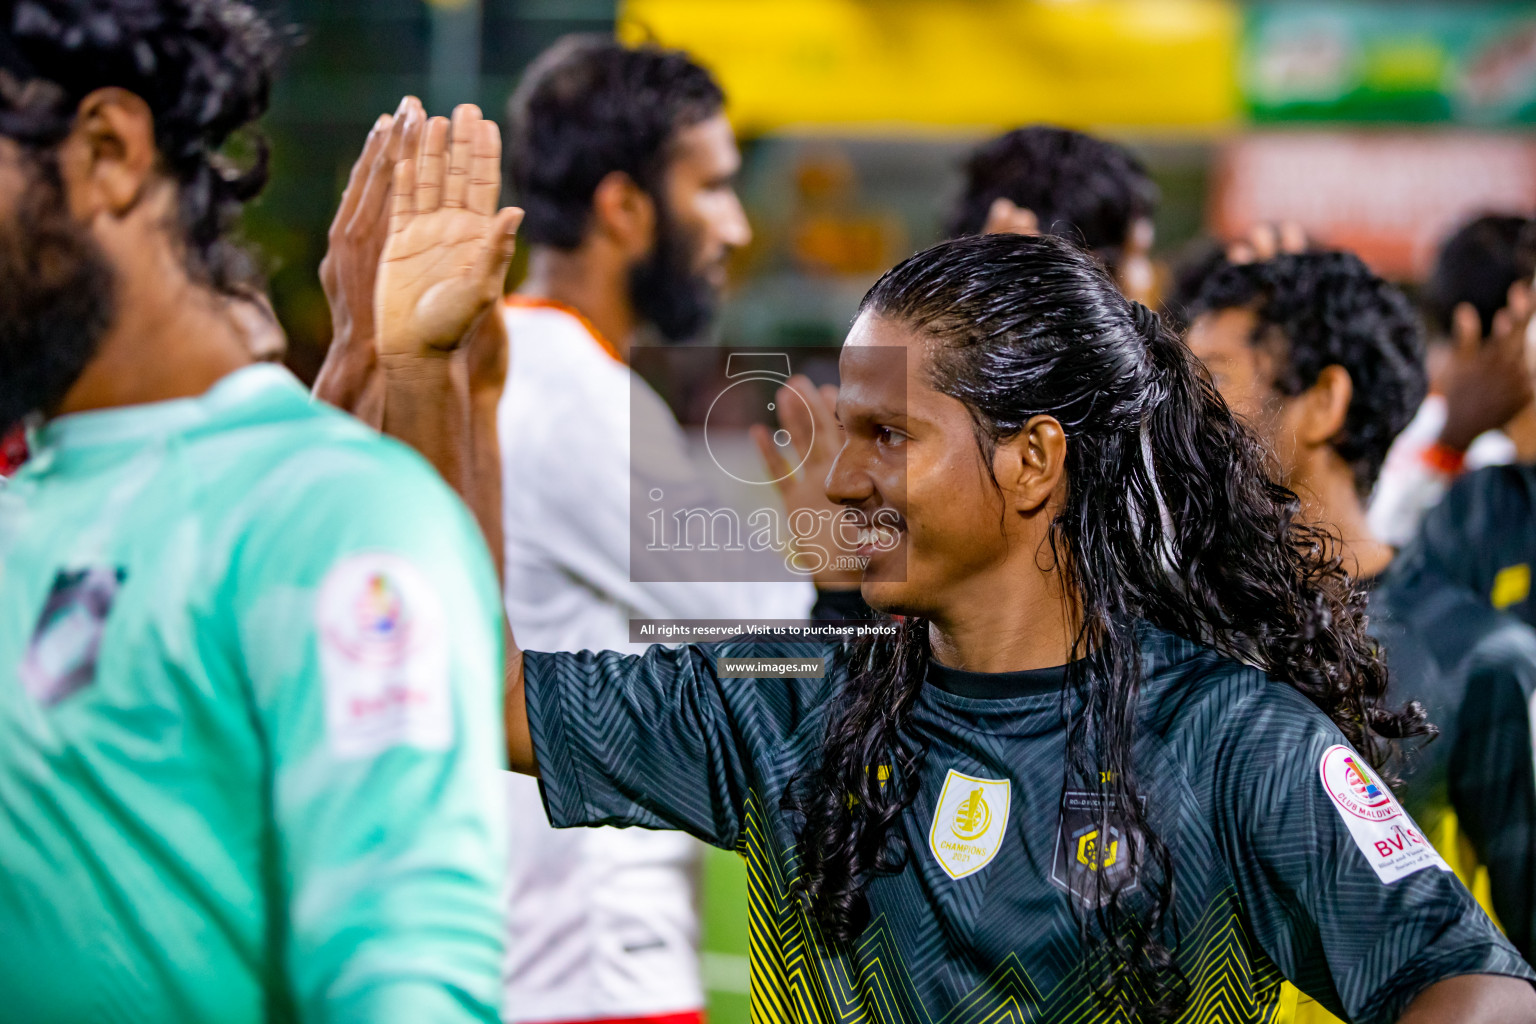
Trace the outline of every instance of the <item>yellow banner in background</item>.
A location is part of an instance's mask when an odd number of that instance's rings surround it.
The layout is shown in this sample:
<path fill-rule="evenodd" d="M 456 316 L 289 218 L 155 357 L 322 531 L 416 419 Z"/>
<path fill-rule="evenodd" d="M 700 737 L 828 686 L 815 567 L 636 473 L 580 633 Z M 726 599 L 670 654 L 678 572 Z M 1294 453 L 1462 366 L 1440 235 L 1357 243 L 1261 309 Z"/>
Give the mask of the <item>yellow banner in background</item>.
<path fill-rule="evenodd" d="M 622 0 L 618 32 L 629 43 L 647 39 L 688 50 L 716 73 L 728 94 L 730 114 L 743 135 L 793 129 L 856 131 L 931 129 L 994 130 L 1039 120 L 1082 128 L 1207 129 L 1234 123 L 1241 109 L 1235 64 L 1242 14 L 1230 0 Z"/>

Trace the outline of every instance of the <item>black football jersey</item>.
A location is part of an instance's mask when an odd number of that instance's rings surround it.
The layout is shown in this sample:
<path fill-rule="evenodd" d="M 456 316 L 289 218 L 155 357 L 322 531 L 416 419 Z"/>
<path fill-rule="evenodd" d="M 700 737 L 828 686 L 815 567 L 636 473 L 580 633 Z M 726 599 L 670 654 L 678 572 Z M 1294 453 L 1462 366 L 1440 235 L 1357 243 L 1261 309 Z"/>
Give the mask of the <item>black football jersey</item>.
<path fill-rule="evenodd" d="M 681 829 L 745 856 L 749 870 L 753 1020 L 812 1022 L 1103 1021 L 1113 1019 L 1094 996 L 1078 922 L 1100 896 L 1099 876 L 1128 891 L 1138 885 L 1117 828 L 1102 832 L 1101 793 L 1064 782 L 1068 707 L 1057 674 L 1016 673 L 1001 679 L 933 667 L 908 723 L 924 753 L 917 796 L 896 827 L 908 854 L 900 870 L 875 877 L 867 891 L 872 919 L 851 949 L 828 944 L 792 889 L 799 861 L 793 823 L 780 804 L 787 783 L 818 756 L 830 696 L 848 679 L 840 647 L 744 641 L 622 654 L 526 654 L 526 701 L 548 814 L 556 826 L 607 825 Z M 1381 781 L 1325 715 L 1295 689 L 1198 645 L 1143 626 L 1143 677 L 1136 756 L 1147 818 L 1173 854 L 1175 928 L 1165 937 L 1193 990 L 1186 1022 L 1271 1021 L 1284 978 L 1348 1020 L 1391 1022 L 1419 990 L 1444 977 L 1473 972 L 1536 977 L 1448 869 Z M 718 658 L 827 658 L 823 679 L 724 678 L 716 668 Z"/>
<path fill-rule="evenodd" d="M 1518 950 L 1529 959 L 1536 943 L 1536 751 L 1533 747 L 1531 703 L 1536 697 L 1536 631 L 1463 587 L 1421 571 L 1399 576 L 1395 569 L 1371 596 L 1372 625 L 1383 643 L 1391 673 L 1388 698 L 1394 705 L 1410 699 L 1422 701 L 1440 736 L 1407 752 L 1400 795 L 1408 812 L 1434 836 L 1447 812 L 1454 813 L 1459 831 L 1488 872 L 1489 896 L 1496 915 Z"/>

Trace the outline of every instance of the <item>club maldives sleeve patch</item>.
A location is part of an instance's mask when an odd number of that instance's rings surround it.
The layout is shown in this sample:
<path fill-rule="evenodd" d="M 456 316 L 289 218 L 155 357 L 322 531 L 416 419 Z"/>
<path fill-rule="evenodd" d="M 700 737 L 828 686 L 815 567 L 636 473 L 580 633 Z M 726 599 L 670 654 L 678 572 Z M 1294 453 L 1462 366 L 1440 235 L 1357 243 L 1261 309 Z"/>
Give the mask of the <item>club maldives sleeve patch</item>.
<path fill-rule="evenodd" d="M 959 879 L 983 869 L 996 855 L 1007 827 L 1011 794 L 1011 780 L 993 780 L 970 777 L 950 768 L 946 776 L 930 830 L 930 849 L 944 871 L 953 879 Z"/>
<path fill-rule="evenodd" d="M 1323 753 L 1319 767 L 1322 784 L 1359 848 L 1383 883 L 1391 883 L 1422 869 L 1432 867 L 1447 871 L 1452 870 L 1429 843 L 1392 794 L 1360 756 L 1345 745 L 1333 745 Z"/>
<path fill-rule="evenodd" d="M 452 744 L 454 728 L 450 688 L 447 626 L 441 600 L 431 583 L 406 559 L 389 553 L 365 553 L 347 557 L 330 568 L 319 589 L 316 606 L 318 642 L 324 693 L 327 738 L 332 754 L 341 759 L 367 758 L 402 744 L 428 750 L 444 750 Z"/>

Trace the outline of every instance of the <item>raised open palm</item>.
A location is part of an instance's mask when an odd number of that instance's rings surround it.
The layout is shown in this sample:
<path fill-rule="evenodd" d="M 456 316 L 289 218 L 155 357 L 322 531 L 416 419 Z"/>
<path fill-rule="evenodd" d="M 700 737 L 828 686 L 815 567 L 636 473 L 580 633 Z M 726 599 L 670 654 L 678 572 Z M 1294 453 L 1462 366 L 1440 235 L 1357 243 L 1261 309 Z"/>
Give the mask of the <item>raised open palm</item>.
<path fill-rule="evenodd" d="M 389 229 L 376 282 L 375 305 L 379 352 L 384 358 L 451 351 L 462 342 L 475 319 L 500 297 L 523 212 L 516 208 L 499 209 L 501 143 L 498 129 L 472 104 L 456 107 L 451 122 L 441 117 L 428 120 L 416 153 L 406 152 L 395 166 Z"/>

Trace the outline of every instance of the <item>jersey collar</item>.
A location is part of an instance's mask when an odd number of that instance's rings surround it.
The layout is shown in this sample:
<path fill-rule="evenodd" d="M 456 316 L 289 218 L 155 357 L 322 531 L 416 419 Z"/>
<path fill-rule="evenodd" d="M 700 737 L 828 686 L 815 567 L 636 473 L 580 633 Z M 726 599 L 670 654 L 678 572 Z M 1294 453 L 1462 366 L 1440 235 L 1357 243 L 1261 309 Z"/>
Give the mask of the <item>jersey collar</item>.
<path fill-rule="evenodd" d="M 138 442 L 185 432 L 273 388 L 303 388 L 285 367 L 267 363 L 256 363 L 227 374 L 201 396 L 71 414 L 47 422 L 30 437 L 30 446 L 35 456 L 54 451 Z"/>
<path fill-rule="evenodd" d="M 605 337 L 590 320 L 575 307 L 550 299 L 523 295 L 514 293 L 505 297 L 505 304 L 508 308 L 519 309 L 547 309 L 561 312 L 577 320 L 602 350 L 617 362 L 625 363 L 614 344 Z"/>
<path fill-rule="evenodd" d="M 952 695 L 977 700 L 997 700 L 1059 694 L 1063 690 L 1068 665 L 1030 670 L 992 673 L 975 672 L 948 667 L 930 659 L 926 675 L 927 682 Z"/>

